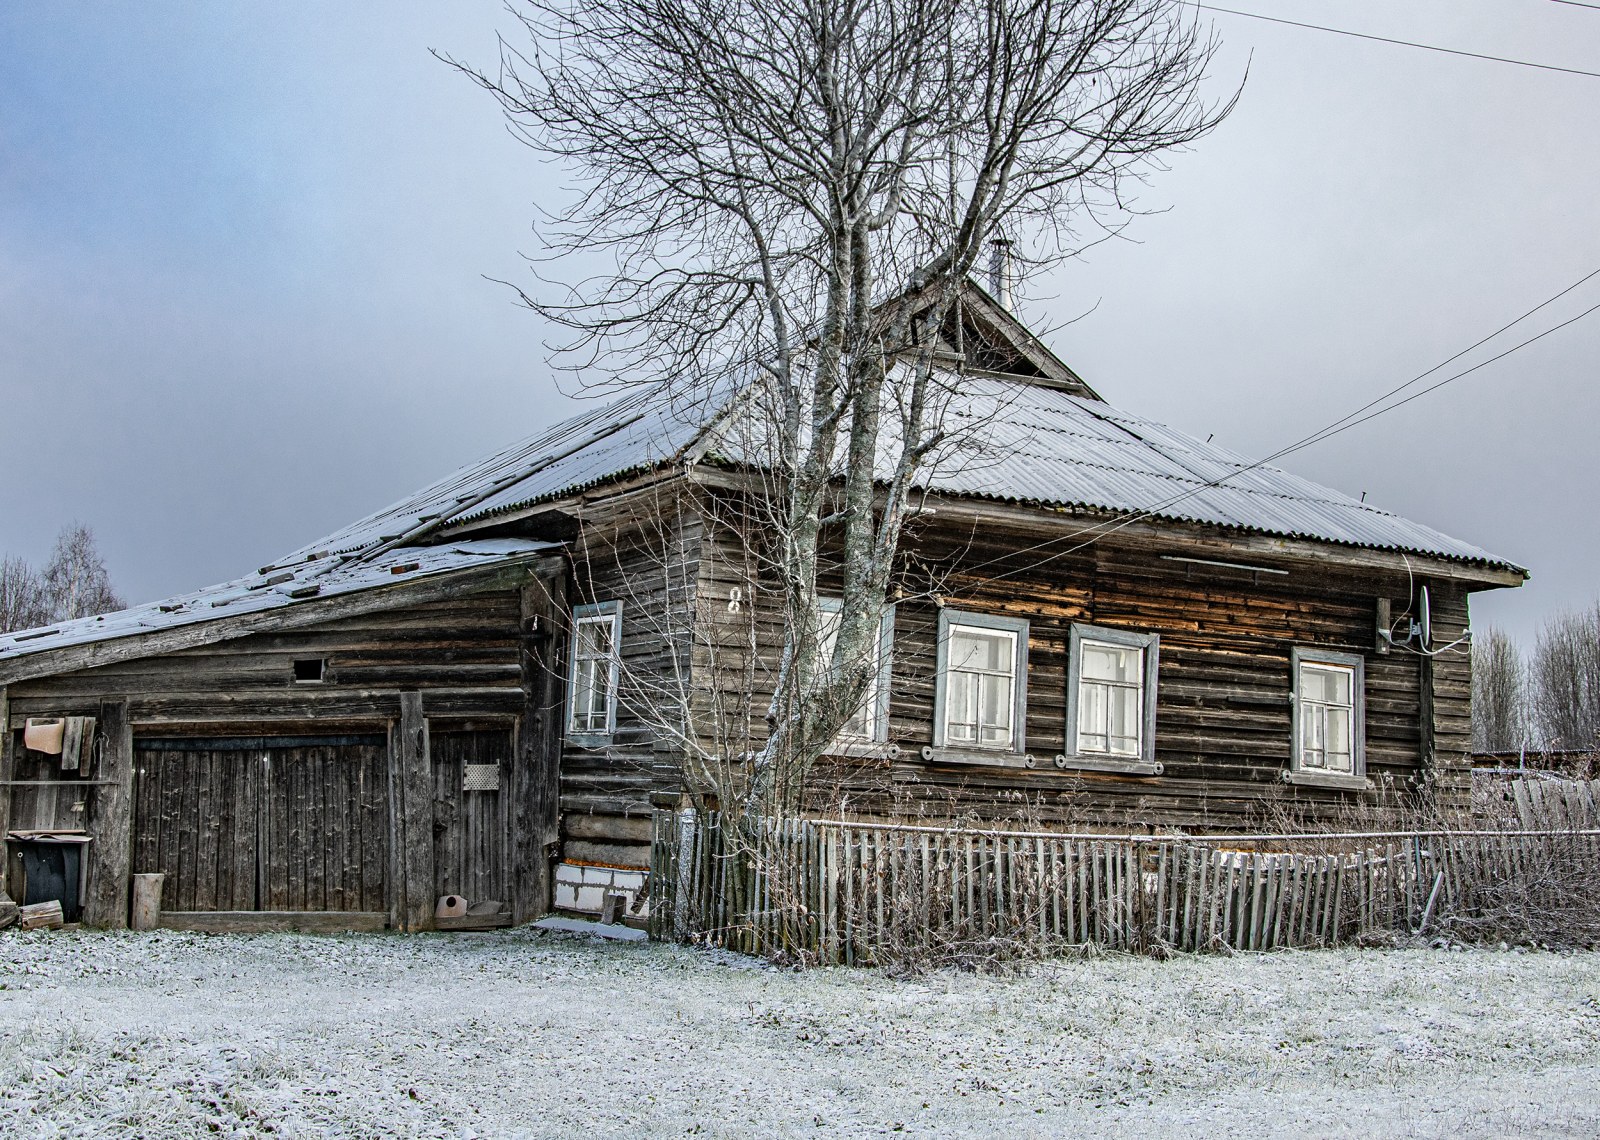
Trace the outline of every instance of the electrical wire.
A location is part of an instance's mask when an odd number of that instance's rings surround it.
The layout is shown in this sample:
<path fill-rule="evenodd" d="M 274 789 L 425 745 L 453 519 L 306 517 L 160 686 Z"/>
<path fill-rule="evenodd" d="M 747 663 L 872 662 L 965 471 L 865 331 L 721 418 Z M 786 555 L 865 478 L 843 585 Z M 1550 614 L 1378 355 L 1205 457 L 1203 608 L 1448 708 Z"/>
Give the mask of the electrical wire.
<path fill-rule="evenodd" d="M 1068 533 L 962 569 L 969 572 L 1087 535 L 1086 540 L 1031 564 L 1029 568 L 1076 553 L 1111 535 L 1146 518 L 1164 514 L 1179 503 L 1240 476 L 1384 414 L 1496 362 L 1599 310 L 1600 303 L 1532 336 L 1506 350 L 1393 403 L 1368 411 L 1497 337 L 1600 274 L 1599 267 L 1461 351 L 1325 427 L 1262 458 L 1218 478 L 1197 485 L 1140 510 L 1123 513 Z M 1011 576 L 1012 571 L 994 576 L 996 580 Z"/>
<path fill-rule="evenodd" d="M 1551 2 L 1568 6 L 1600 11 L 1600 4 L 1584 2 L 1584 0 L 1551 0 Z"/>
<path fill-rule="evenodd" d="M 1509 64 L 1529 68 L 1600 79 L 1600 72 L 1497 56 L 1342 29 L 1201 3 L 1196 0 L 1179 0 L 1189 6 L 1207 11 L 1233 15 L 1277 24 L 1318 31 L 1375 42 L 1408 47 L 1465 58 Z M 1575 2 L 1575 0 L 1557 0 L 1557 2 Z M 1575 6 L 1591 7 L 1584 4 Z"/>

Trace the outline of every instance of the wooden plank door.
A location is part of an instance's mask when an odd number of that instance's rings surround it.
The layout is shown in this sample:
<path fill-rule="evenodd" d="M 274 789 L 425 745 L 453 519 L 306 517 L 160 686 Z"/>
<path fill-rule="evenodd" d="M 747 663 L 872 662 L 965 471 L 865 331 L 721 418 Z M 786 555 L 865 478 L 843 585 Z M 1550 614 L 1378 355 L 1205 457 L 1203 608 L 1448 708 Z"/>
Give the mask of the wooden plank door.
<path fill-rule="evenodd" d="M 509 729 L 459 731 L 434 729 L 429 732 L 434 784 L 434 859 L 437 894 L 457 894 L 474 904 L 494 900 L 508 910 L 511 902 L 507 830 L 511 775 L 512 737 Z"/>
<path fill-rule="evenodd" d="M 164 873 L 162 907 L 170 911 L 384 911 L 388 853 L 387 750 L 383 737 L 347 738 L 270 738 L 139 741 L 137 747 L 133 840 L 133 871 Z"/>
<path fill-rule="evenodd" d="M 175 740 L 142 744 L 136 749 L 132 872 L 165 874 L 161 907 L 173 911 L 257 910 L 257 828 L 262 754 Z"/>
<path fill-rule="evenodd" d="M 387 865 L 387 745 L 375 743 L 304 744 L 267 750 L 262 796 L 260 857 L 261 909 L 275 911 L 378 912 L 386 909 L 384 882 Z"/>

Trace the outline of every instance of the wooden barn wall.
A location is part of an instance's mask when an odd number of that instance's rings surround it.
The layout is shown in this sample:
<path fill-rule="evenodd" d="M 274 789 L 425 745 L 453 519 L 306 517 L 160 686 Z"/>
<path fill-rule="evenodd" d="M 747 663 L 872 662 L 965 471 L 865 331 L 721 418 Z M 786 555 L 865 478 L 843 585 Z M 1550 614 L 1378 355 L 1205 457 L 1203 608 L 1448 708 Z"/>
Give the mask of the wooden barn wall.
<path fill-rule="evenodd" d="M 507 902 L 519 922 L 544 912 L 549 900 L 549 853 L 558 837 L 555 760 L 559 745 L 566 584 L 560 573 L 518 588 L 485 590 L 167 654 L 10 683 L 0 693 L 0 780 L 0 823 L 11 829 L 88 828 L 102 851 L 120 850 L 119 827 L 138 871 L 176 865 L 214 867 L 207 882 L 188 874 L 165 908 L 219 909 L 250 896 L 258 909 L 383 909 L 382 892 L 389 890 L 395 923 L 410 928 L 429 923 L 437 888 Z M 322 766 L 324 781 L 287 800 L 286 811 L 303 811 L 330 847 L 295 858 L 299 880 L 248 886 L 234 871 L 247 839 L 241 813 L 260 800 L 259 777 L 218 756 L 152 753 L 137 742 L 154 738 L 316 737 L 343 733 L 392 734 L 376 751 L 387 788 L 377 790 L 365 765 Z M 28 716 L 103 715 L 108 707 L 131 722 L 132 740 L 80 775 L 63 774 L 54 760 L 20 748 L 21 726 Z M 352 830 L 337 814 L 381 803 L 402 835 L 429 838 L 426 853 L 390 852 L 389 879 L 367 867 L 378 841 L 363 823 L 359 855 L 338 848 Z M 490 757 L 503 768 L 500 791 L 463 793 L 459 787 L 461 765 Z M 392 743 L 405 707 L 420 708 L 439 744 L 436 757 L 426 755 L 427 733 L 406 750 Z M 101 917 L 106 925 L 126 921 L 126 881 L 108 887 Z M 295 659 L 325 659 L 323 682 L 295 681 Z M 336 806 L 316 807 L 323 783 L 335 791 L 351 779 L 361 784 Z M 172 811 L 203 831 L 183 838 L 161 822 Z M 120 754 L 136 748 L 143 779 Z M 317 765 L 311 757 L 301 769 L 306 779 Z M 284 836 L 310 833 L 285 824 Z"/>
<path fill-rule="evenodd" d="M 699 516 L 677 492 L 650 493 L 608 505 L 605 515 L 587 518 L 583 536 L 574 549 L 571 597 L 572 604 L 621 602 L 620 675 L 615 731 L 607 744 L 591 747 L 565 740 L 560 771 L 560 803 L 569 822 L 562 827 L 569 858 L 593 856 L 592 844 L 607 846 L 605 862 L 642 866 L 648 863 L 646 847 L 639 843 L 637 817 L 648 814 L 650 791 L 679 784 L 682 761 L 681 747 L 659 726 L 679 715 L 691 679 L 688 670 L 702 529 Z"/>
<path fill-rule="evenodd" d="M 429 715 L 518 716 L 522 710 L 518 591 L 506 589 L 340 619 L 311 628 L 250 636 L 203 647 L 10 684 L 11 719 L 45 715 L 93 715 L 101 699 L 127 696 L 136 731 L 224 723 L 241 730 L 255 724 L 277 732 L 295 721 L 307 726 L 390 719 L 398 714 L 397 692 L 422 690 L 430 694 Z M 294 660 L 326 658 L 327 678 L 321 683 L 296 682 L 292 673 Z"/>
<path fill-rule="evenodd" d="M 818 773 L 818 800 L 868 815 L 945 817 L 963 812 L 1115 827 L 1142 825 L 1232 829 L 1360 817 L 1417 806 L 1417 792 L 1430 787 L 1445 808 L 1465 808 L 1469 791 L 1470 658 L 1464 645 L 1430 660 L 1402 651 L 1376 653 L 1377 598 L 1391 598 L 1398 617 L 1412 589 L 1405 575 L 1348 570 L 1336 561 L 1278 576 L 1161 560 L 1183 548 L 1103 544 L 1066 556 L 1026 550 L 1038 537 L 928 529 L 914 539 L 897 609 L 889 737 L 901 749 L 897 760 L 830 759 Z M 938 606 L 1029 620 L 1027 749 L 1042 765 L 1034 770 L 926 763 L 919 752 L 932 738 Z M 1163 775 L 1140 777 L 1054 768 L 1053 758 L 1065 748 L 1067 651 L 1073 622 L 1160 634 L 1155 747 Z M 698 586 L 706 613 L 721 625 L 696 654 L 698 708 L 705 747 L 726 746 L 710 723 L 724 724 L 746 700 L 749 746 L 757 746 L 782 632 L 778 597 L 770 588 L 756 589 L 758 577 L 738 525 L 712 526 Z M 1287 786 L 1280 779 L 1291 758 L 1291 650 L 1296 644 L 1362 654 L 1366 664 L 1366 756 L 1377 792 L 1357 793 Z M 1458 583 L 1431 582 L 1436 646 L 1456 640 L 1467 629 L 1467 595 Z M 730 615 L 725 604 L 735 589 L 752 602 Z"/>

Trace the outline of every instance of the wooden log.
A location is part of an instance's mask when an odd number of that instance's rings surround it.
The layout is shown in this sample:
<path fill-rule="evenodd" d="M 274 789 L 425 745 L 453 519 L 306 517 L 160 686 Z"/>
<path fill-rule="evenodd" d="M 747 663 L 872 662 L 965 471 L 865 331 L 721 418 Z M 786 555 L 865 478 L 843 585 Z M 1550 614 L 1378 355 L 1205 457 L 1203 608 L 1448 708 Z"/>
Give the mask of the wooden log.
<path fill-rule="evenodd" d="M 58 899 L 22 906 L 19 911 L 19 928 L 23 930 L 50 929 L 60 929 L 64 924 L 62 906 Z"/>
<path fill-rule="evenodd" d="M 10 724 L 8 687 L 0 683 L 0 894 L 11 888 L 9 860 L 6 856 L 4 838 L 10 829 L 12 816 L 13 781 L 15 777 L 14 749 L 16 735 Z"/>
<path fill-rule="evenodd" d="M 140 873 L 132 876 L 132 915 L 131 928 L 137 931 L 147 931 L 158 927 L 161 911 L 161 898 L 164 873 Z"/>
<path fill-rule="evenodd" d="M 411 691 L 400 696 L 401 715 L 395 733 L 390 763 L 395 782 L 394 806 L 396 843 L 393 860 L 400 929 L 413 932 L 433 928 L 435 897 L 432 773 L 427 722 L 423 710 L 423 694 Z"/>
<path fill-rule="evenodd" d="M 520 629 L 519 648 L 524 706 L 519 719 L 509 827 L 512 855 L 512 915 L 518 924 L 536 918 L 548 909 L 551 899 L 551 851 L 559 839 L 559 776 L 562 740 L 563 672 L 566 583 L 564 574 L 541 578 L 519 591 Z"/>
<path fill-rule="evenodd" d="M 562 820 L 562 834 L 569 838 L 592 840 L 616 843 L 637 843 L 650 841 L 651 825 L 649 818 L 641 816 L 626 816 L 603 814 L 567 813 Z"/>
<path fill-rule="evenodd" d="M 102 702 L 99 709 L 99 730 L 105 738 L 100 767 L 101 782 L 95 789 L 88 826 L 92 841 L 87 853 L 90 863 L 82 917 L 83 924 L 106 929 L 125 929 L 128 922 L 131 861 L 134 763 L 132 729 L 127 700 Z"/>
<path fill-rule="evenodd" d="M 210 933 L 255 933 L 281 931 L 297 931 L 311 933 L 367 932 L 383 930 L 387 924 L 387 916 L 384 912 L 227 911 L 195 912 L 161 911 L 159 928 Z"/>

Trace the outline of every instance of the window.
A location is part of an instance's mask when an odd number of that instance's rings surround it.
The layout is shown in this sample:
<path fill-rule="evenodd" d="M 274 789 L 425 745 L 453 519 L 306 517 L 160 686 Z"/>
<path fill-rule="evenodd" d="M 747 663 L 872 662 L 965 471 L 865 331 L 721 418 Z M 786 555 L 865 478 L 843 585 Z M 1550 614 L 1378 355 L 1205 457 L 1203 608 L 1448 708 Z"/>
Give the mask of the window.
<path fill-rule="evenodd" d="M 935 749 L 1022 754 L 1025 746 L 1026 665 L 1028 644 L 1028 623 L 1024 620 L 944 610 L 940 614 L 934 743 Z"/>
<path fill-rule="evenodd" d="M 1289 782 L 1338 787 L 1368 787 L 1364 770 L 1364 661 L 1359 655 L 1295 648 L 1292 655 L 1293 685 L 1293 765 L 1285 777 Z"/>
<path fill-rule="evenodd" d="M 872 646 L 869 667 L 871 677 L 861 706 L 841 728 L 839 737 L 842 742 L 880 743 L 887 740 L 890 665 L 892 654 L 894 607 L 889 605 L 885 611 L 879 637 Z M 819 649 L 824 660 L 831 660 L 840 629 L 842 616 L 842 601 L 834 598 L 819 598 L 818 605 L 820 614 Z"/>
<path fill-rule="evenodd" d="M 568 726 L 568 733 L 583 742 L 610 735 L 615 729 L 616 696 L 619 668 L 620 602 L 574 607 Z"/>
<path fill-rule="evenodd" d="M 1056 759 L 1058 766 L 1158 775 L 1162 771 L 1154 752 L 1155 697 L 1158 668 L 1159 638 L 1155 635 L 1088 625 L 1073 625 L 1070 630 L 1065 753 Z"/>
<path fill-rule="evenodd" d="M 298 683 L 322 683 L 326 677 L 326 659 L 322 658 L 312 659 L 295 659 L 292 666 L 294 680 Z"/>

